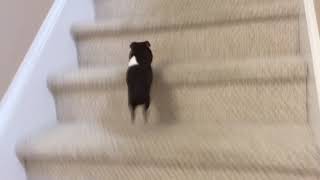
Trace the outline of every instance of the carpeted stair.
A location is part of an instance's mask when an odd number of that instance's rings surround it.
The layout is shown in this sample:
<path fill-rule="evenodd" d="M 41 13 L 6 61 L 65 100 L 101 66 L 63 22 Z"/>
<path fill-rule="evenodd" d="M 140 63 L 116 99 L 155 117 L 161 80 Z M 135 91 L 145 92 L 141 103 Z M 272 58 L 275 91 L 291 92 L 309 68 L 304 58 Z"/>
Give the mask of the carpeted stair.
<path fill-rule="evenodd" d="M 105 180 L 142 179 L 173 180 L 207 180 L 211 179 L 262 180 L 272 179 L 279 180 L 315 180 L 320 178 L 320 161 L 318 151 L 307 117 L 307 66 L 300 54 L 299 17 L 301 1 L 297 0 L 186 0 L 177 1 L 163 0 L 95 0 L 97 24 L 75 25 L 72 30 L 78 47 L 80 69 L 74 72 L 65 72 L 48 78 L 48 85 L 55 99 L 59 124 L 55 127 L 39 136 L 29 138 L 18 145 L 17 153 L 25 165 L 29 180 L 78 180 L 82 179 Z M 152 101 L 148 123 L 144 124 L 138 109 L 138 122 L 132 125 L 127 103 L 127 90 L 125 80 L 130 41 L 149 40 L 154 54 L 154 82 L 152 92 Z"/>

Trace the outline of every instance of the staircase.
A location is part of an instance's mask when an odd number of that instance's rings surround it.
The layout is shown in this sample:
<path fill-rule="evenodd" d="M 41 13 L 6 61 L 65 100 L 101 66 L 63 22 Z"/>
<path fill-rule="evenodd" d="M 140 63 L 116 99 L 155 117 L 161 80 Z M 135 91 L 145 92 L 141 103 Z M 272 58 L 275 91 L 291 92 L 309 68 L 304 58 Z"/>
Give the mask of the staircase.
<path fill-rule="evenodd" d="M 29 138 L 17 146 L 17 153 L 24 163 L 29 180 L 78 180 L 82 179 L 99 180 L 139 180 L 143 179 L 154 180 L 207 180 L 211 179 L 224 180 L 265 180 L 269 179 L 284 180 L 315 180 L 320 178 L 320 161 L 318 151 L 307 118 L 307 67 L 300 51 L 300 0 L 120 0 L 95 0 L 97 21 L 93 24 L 77 24 L 72 28 L 79 55 L 79 70 L 55 75 L 48 78 L 48 85 L 55 99 L 59 125 L 39 136 Z M 150 123 L 144 124 L 142 120 L 132 125 L 128 108 L 125 75 L 128 61 L 129 45 L 132 41 L 145 41 L 150 41 L 154 56 L 153 65 L 155 77 L 152 92 L 152 103 L 150 109 Z"/>

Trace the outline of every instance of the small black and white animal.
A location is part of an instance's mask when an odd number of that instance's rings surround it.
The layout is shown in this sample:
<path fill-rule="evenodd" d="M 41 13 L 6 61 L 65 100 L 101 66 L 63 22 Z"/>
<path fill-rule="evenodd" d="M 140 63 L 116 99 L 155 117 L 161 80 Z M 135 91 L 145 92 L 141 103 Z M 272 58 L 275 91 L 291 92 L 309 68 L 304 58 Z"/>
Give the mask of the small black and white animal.
<path fill-rule="evenodd" d="M 131 119 L 134 124 L 135 118 L 135 110 L 138 105 L 144 105 L 144 114 L 145 122 L 147 122 L 147 112 L 150 105 L 150 92 L 153 79 L 153 74 L 151 65 L 153 57 L 152 52 L 150 48 L 151 44 L 147 41 L 142 42 L 132 42 L 130 46 L 131 50 L 129 54 L 129 59 L 128 68 L 126 76 L 126 80 L 128 88 L 128 100 L 129 108 L 131 112 Z"/>

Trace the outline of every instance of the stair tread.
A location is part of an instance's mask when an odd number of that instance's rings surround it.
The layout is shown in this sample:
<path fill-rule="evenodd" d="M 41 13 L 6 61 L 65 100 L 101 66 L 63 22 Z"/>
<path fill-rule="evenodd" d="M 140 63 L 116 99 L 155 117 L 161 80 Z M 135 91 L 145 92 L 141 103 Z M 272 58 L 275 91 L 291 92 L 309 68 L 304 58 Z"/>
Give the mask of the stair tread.
<path fill-rule="evenodd" d="M 125 179 L 138 180 L 144 179 L 163 180 L 242 180 L 302 180 L 319 180 L 319 172 L 315 171 L 309 171 L 298 169 L 272 167 L 268 167 L 259 169 L 255 166 L 247 166 L 239 167 L 218 165 L 211 168 L 191 168 L 187 166 L 172 167 L 168 166 L 163 167 L 128 165 L 110 165 L 99 163 L 89 163 L 85 164 L 82 162 L 50 162 L 46 161 L 42 162 L 33 162 L 27 167 L 31 174 L 35 174 L 41 177 L 53 177 L 60 180 L 79 179 L 91 179 L 102 180 L 106 179 L 113 180 Z"/>
<path fill-rule="evenodd" d="M 76 38 L 79 55 L 79 66 L 105 66 L 113 64 L 120 64 L 125 65 L 127 61 L 129 50 L 129 44 L 134 41 L 149 41 L 155 57 L 162 57 L 153 63 L 157 64 L 183 61 L 204 60 L 207 58 L 214 58 L 226 60 L 232 58 L 259 57 L 274 57 L 288 55 L 298 55 L 300 51 L 299 36 L 299 19 L 294 17 L 288 17 L 286 18 L 268 19 L 260 21 L 249 21 L 246 23 L 231 23 L 215 25 L 207 24 L 190 25 L 188 28 L 174 27 L 155 29 L 146 29 L 144 30 L 138 29 L 131 31 L 121 31 L 104 28 L 103 26 L 95 25 L 87 31 L 78 31 L 74 34 Z"/>
<path fill-rule="evenodd" d="M 184 164 L 197 167 L 200 166 L 208 167 L 217 165 L 244 166 L 256 166 L 267 167 L 274 166 L 286 168 L 299 168 L 311 170 L 319 170 L 319 155 L 310 130 L 306 124 L 283 123 L 218 123 L 214 126 L 201 122 L 191 122 L 188 124 L 151 124 L 130 129 L 123 129 L 128 134 L 117 135 L 107 131 L 103 128 L 90 124 L 63 124 L 49 131 L 42 136 L 31 138 L 18 146 L 18 155 L 24 159 L 31 160 L 59 160 L 63 161 L 74 160 L 72 161 L 82 160 L 101 161 L 107 163 L 140 164 L 145 165 L 171 165 L 176 166 Z"/>
<path fill-rule="evenodd" d="M 26 163 L 29 179 L 35 179 L 45 177 L 56 179 L 131 179 L 300 179 L 318 179 L 320 175 L 320 162 L 319 153 L 311 130 L 306 121 L 306 93 L 307 67 L 302 57 L 295 56 L 285 57 L 273 57 L 285 55 L 296 55 L 300 53 L 299 34 L 299 23 L 301 0 L 183 0 L 179 1 L 163 0 L 95 0 L 97 22 L 90 24 L 77 24 L 72 27 L 72 32 L 77 41 L 80 67 L 90 67 L 49 77 L 48 84 L 56 99 L 58 117 L 73 120 L 82 118 L 89 121 L 79 121 L 75 123 L 61 123 L 50 130 L 28 139 L 17 146 L 17 154 Z M 127 54 L 129 42 L 147 39 L 151 42 L 154 54 L 154 86 L 160 87 L 164 81 L 167 88 L 175 88 L 172 96 L 166 97 L 171 102 L 173 97 L 184 103 L 175 103 L 180 108 L 172 123 L 161 121 L 165 117 L 158 116 L 160 121 L 152 121 L 147 124 L 130 125 L 130 120 L 122 117 L 128 115 L 125 77 L 127 68 Z M 264 58 L 228 60 L 235 57 L 267 57 L 272 58 Z M 185 101 L 181 101 L 184 97 L 176 95 L 190 95 L 198 100 L 189 99 Z M 206 109 L 206 98 L 213 103 Z M 198 88 L 189 88 L 190 85 L 196 87 L 200 85 L 211 85 Z M 115 113 L 101 113 L 107 109 Z M 121 88 L 120 91 L 104 91 Z M 178 61 L 190 60 L 185 64 Z M 157 93 L 163 98 L 166 94 Z M 106 67 L 91 67 L 98 65 Z M 211 57 L 222 58 L 217 60 Z M 166 111 L 157 109 L 162 113 Z"/>
<path fill-rule="evenodd" d="M 146 2 L 127 0 L 129 1 L 100 1 L 96 7 L 98 20 L 98 29 L 105 29 L 118 31 L 140 29 L 144 29 L 174 26 L 183 27 L 195 24 L 203 24 L 224 23 L 230 21 L 249 20 L 261 18 L 276 18 L 288 16 L 299 16 L 300 4 L 298 0 L 272 0 L 266 1 L 256 0 L 228 1 L 224 0 L 222 1 L 202 0 L 201 2 L 195 1 L 154 1 L 154 0 Z M 93 31 L 92 27 L 96 25 L 85 24 L 81 25 L 77 25 L 73 28 L 75 33 L 82 33 Z M 98 18 L 103 16 L 107 18 Z M 178 7 L 180 11 L 176 11 Z M 127 8 L 129 7 L 136 7 L 134 8 Z"/>
<path fill-rule="evenodd" d="M 226 61 L 209 61 L 202 63 L 180 63 L 154 66 L 154 84 L 156 85 L 159 78 L 163 81 L 170 85 L 183 85 L 206 84 L 223 82 L 244 81 L 262 81 L 260 82 L 271 80 L 301 80 L 305 81 L 307 74 L 307 66 L 301 57 L 283 57 L 282 58 L 266 59 L 255 59 Z M 78 88 L 84 86 L 95 88 L 99 87 L 104 88 L 115 88 L 124 86 L 127 67 L 125 66 L 115 66 L 111 67 L 101 67 L 85 68 L 71 72 L 53 76 L 48 81 L 52 90 L 56 90 L 68 88 Z"/>

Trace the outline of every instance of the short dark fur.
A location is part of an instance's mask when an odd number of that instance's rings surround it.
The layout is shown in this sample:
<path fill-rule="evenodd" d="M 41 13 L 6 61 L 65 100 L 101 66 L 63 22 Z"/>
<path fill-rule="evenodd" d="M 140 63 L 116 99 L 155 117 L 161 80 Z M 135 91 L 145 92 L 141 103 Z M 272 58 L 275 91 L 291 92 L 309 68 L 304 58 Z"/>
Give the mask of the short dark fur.
<path fill-rule="evenodd" d="M 150 43 L 147 41 L 143 42 L 133 42 L 130 46 L 131 50 L 129 56 L 129 61 L 135 55 L 138 65 L 132 66 L 128 68 L 126 80 L 128 88 L 128 94 L 129 106 L 131 113 L 131 119 L 133 123 L 135 119 L 135 110 L 138 105 L 144 105 L 145 121 L 147 121 L 146 113 L 150 105 L 150 92 L 153 78 L 153 74 L 151 65 L 153 57 L 152 52 L 150 48 Z"/>

